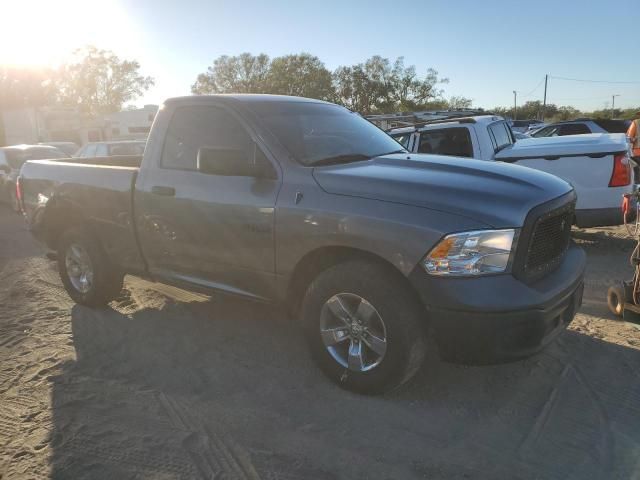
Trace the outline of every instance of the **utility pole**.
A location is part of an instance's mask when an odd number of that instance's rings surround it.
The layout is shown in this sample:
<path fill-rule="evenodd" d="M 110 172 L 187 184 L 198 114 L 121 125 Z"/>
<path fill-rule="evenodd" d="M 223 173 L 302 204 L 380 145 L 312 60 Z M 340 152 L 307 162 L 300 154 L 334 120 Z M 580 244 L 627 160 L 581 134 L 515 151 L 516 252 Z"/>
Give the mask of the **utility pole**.
<path fill-rule="evenodd" d="M 548 78 L 548 74 L 545 75 L 545 80 L 544 95 L 542 112 L 541 116 L 541 120 L 544 121 L 546 110 L 547 90 Z"/>
<path fill-rule="evenodd" d="M 514 95 L 514 105 L 513 120 L 516 120 L 517 118 L 517 93 L 514 89 L 513 93 Z"/>
<path fill-rule="evenodd" d="M 613 119 L 615 115 L 615 97 L 620 96 L 620 94 L 615 94 L 613 95 L 612 96 L 612 113 L 611 118 Z"/>

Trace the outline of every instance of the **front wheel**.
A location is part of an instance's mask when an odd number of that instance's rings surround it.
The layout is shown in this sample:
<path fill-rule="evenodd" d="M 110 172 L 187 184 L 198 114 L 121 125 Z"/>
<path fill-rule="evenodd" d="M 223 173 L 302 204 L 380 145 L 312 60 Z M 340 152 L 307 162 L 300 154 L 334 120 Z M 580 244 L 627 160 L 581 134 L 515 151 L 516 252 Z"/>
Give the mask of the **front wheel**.
<path fill-rule="evenodd" d="M 117 297 L 122 289 L 124 275 L 112 267 L 99 243 L 88 232 L 81 228 L 73 228 L 66 231 L 60 239 L 57 258 L 60 276 L 66 291 L 75 302 L 84 305 L 93 307 L 102 306 Z"/>
<path fill-rule="evenodd" d="M 424 358 L 426 347 L 424 332 L 421 324 L 425 321 L 424 309 L 408 290 L 399 273 L 382 266 L 362 261 L 351 261 L 330 268 L 319 275 L 308 288 L 303 302 L 302 313 L 306 336 L 314 359 L 324 373 L 333 381 L 345 389 L 362 393 L 380 393 L 394 389 L 408 380 L 416 373 Z"/>

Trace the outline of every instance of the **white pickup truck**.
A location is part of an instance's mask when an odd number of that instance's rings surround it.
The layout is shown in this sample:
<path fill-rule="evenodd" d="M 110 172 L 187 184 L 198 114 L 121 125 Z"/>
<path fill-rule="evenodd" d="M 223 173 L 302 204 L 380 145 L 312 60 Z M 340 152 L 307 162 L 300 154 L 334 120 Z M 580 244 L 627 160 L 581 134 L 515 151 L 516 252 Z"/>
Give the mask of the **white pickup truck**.
<path fill-rule="evenodd" d="M 411 152 L 438 154 L 492 161 L 501 161 L 529 167 L 553 174 L 567 181 L 575 188 L 577 199 L 575 224 L 580 227 L 616 225 L 622 223 L 621 204 L 623 194 L 632 192 L 635 187 L 628 143 L 624 134 L 593 134 L 516 140 L 508 124 L 502 117 L 489 115 L 437 120 L 413 126 L 394 129 L 387 132 Z"/>

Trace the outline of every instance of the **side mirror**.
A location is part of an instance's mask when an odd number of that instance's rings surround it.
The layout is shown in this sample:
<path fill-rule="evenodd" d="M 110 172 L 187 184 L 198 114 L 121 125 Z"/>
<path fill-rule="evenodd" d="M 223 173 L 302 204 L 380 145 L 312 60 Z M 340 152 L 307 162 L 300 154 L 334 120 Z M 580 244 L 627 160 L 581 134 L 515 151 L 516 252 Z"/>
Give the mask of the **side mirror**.
<path fill-rule="evenodd" d="M 197 157 L 197 170 L 206 174 L 224 176 L 238 176 L 260 178 L 273 178 L 273 168 L 265 158 L 264 161 L 256 161 L 263 156 L 257 155 L 257 147 L 254 143 L 251 149 L 242 149 L 226 147 L 203 147 L 198 150 Z"/>

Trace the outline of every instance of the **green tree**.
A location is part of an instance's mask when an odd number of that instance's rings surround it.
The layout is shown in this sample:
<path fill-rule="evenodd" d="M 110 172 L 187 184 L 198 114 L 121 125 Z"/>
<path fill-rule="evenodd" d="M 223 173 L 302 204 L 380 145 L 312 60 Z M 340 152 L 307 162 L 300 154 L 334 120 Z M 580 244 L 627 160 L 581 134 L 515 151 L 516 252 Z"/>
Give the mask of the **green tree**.
<path fill-rule="evenodd" d="M 555 121 L 562 121 L 571 120 L 579 117 L 583 114 L 581 111 L 571 106 L 560 106 L 555 114 L 551 116 Z"/>
<path fill-rule="evenodd" d="M 629 120 L 634 118 L 636 112 L 640 111 L 640 107 L 632 107 L 634 108 L 622 109 L 616 108 L 612 113 L 611 109 L 605 109 L 595 110 L 591 112 L 585 112 L 583 116 L 591 118 L 607 119 L 612 118 Z"/>
<path fill-rule="evenodd" d="M 382 86 L 369 74 L 371 73 L 362 63 L 357 65 L 340 67 L 335 71 L 333 75 L 335 94 L 334 100 L 352 110 L 363 114 L 367 114 L 379 111 L 379 104 L 387 100 L 384 97 Z"/>
<path fill-rule="evenodd" d="M 400 111 L 429 109 L 429 103 L 440 101 L 443 93 L 441 89 L 435 88 L 439 84 L 445 84 L 450 81 L 445 78 L 439 78 L 436 70 L 429 68 L 426 75 L 422 78 L 418 77 L 415 66 L 404 67 L 404 57 L 400 57 L 394 62 L 393 73 L 393 86 L 391 92 L 393 101 L 392 108 Z"/>
<path fill-rule="evenodd" d="M 438 77 L 438 72 L 430 68 L 424 77 L 417 76 L 415 66 L 405 66 L 403 56 L 393 62 L 380 56 L 373 56 L 364 62 L 349 66 L 340 66 L 333 73 L 329 72 L 319 58 L 307 53 L 302 53 L 277 57 L 272 60 L 265 54 L 255 55 L 244 53 L 238 56 L 222 56 L 217 58 L 205 73 L 200 74 L 190 89 L 196 94 L 219 93 L 267 93 L 284 94 L 330 100 L 363 114 L 392 112 L 400 110 L 415 110 L 427 106 L 435 100 L 441 100 L 442 91 L 436 86 L 449 80 Z M 457 97 L 460 102 L 463 97 Z"/>
<path fill-rule="evenodd" d="M 275 57 L 271 62 L 266 79 L 266 89 L 269 93 L 289 95 L 327 100 L 331 100 L 333 96 L 332 76 L 318 57 L 305 53 Z"/>
<path fill-rule="evenodd" d="M 468 98 L 461 96 L 451 96 L 447 102 L 449 109 L 468 109 L 472 108 L 472 100 Z"/>
<path fill-rule="evenodd" d="M 112 52 L 91 46 L 74 51 L 75 57 L 74 61 L 63 66 L 60 70 L 57 84 L 60 103 L 77 106 L 82 111 L 92 115 L 116 112 L 120 110 L 125 103 L 137 98 L 150 88 L 154 83 L 154 79 L 148 76 L 144 76 L 139 73 L 140 65 L 136 60 L 122 60 Z"/>
<path fill-rule="evenodd" d="M 543 105 L 541 101 L 528 101 L 517 107 L 517 119 L 537 119 L 542 118 L 543 109 Z M 558 114 L 558 106 L 554 104 L 547 104 L 544 110 L 544 118 L 548 120 Z M 513 117 L 513 106 L 507 107 L 496 107 L 491 111 L 499 115 L 511 118 Z"/>
<path fill-rule="evenodd" d="M 268 93 L 268 80 L 270 65 L 270 59 L 265 53 L 254 56 L 249 53 L 243 53 L 238 56 L 231 56 L 223 55 L 214 60 L 213 65 L 208 67 L 207 72 L 198 75 L 196 82 L 191 87 L 192 93 L 199 94 L 224 93 Z"/>
<path fill-rule="evenodd" d="M 378 56 L 373 56 L 363 63 L 350 66 L 341 66 L 334 73 L 334 86 L 336 93 L 336 101 L 350 108 L 363 114 L 378 113 L 389 113 L 401 110 L 417 110 L 441 96 L 442 91 L 436 88 L 437 83 L 445 83 L 449 80 L 439 78 L 436 70 L 429 69 L 426 76 L 421 78 L 417 75 L 415 66 L 405 67 L 403 57 L 399 57 L 392 64 L 388 59 Z"/>

